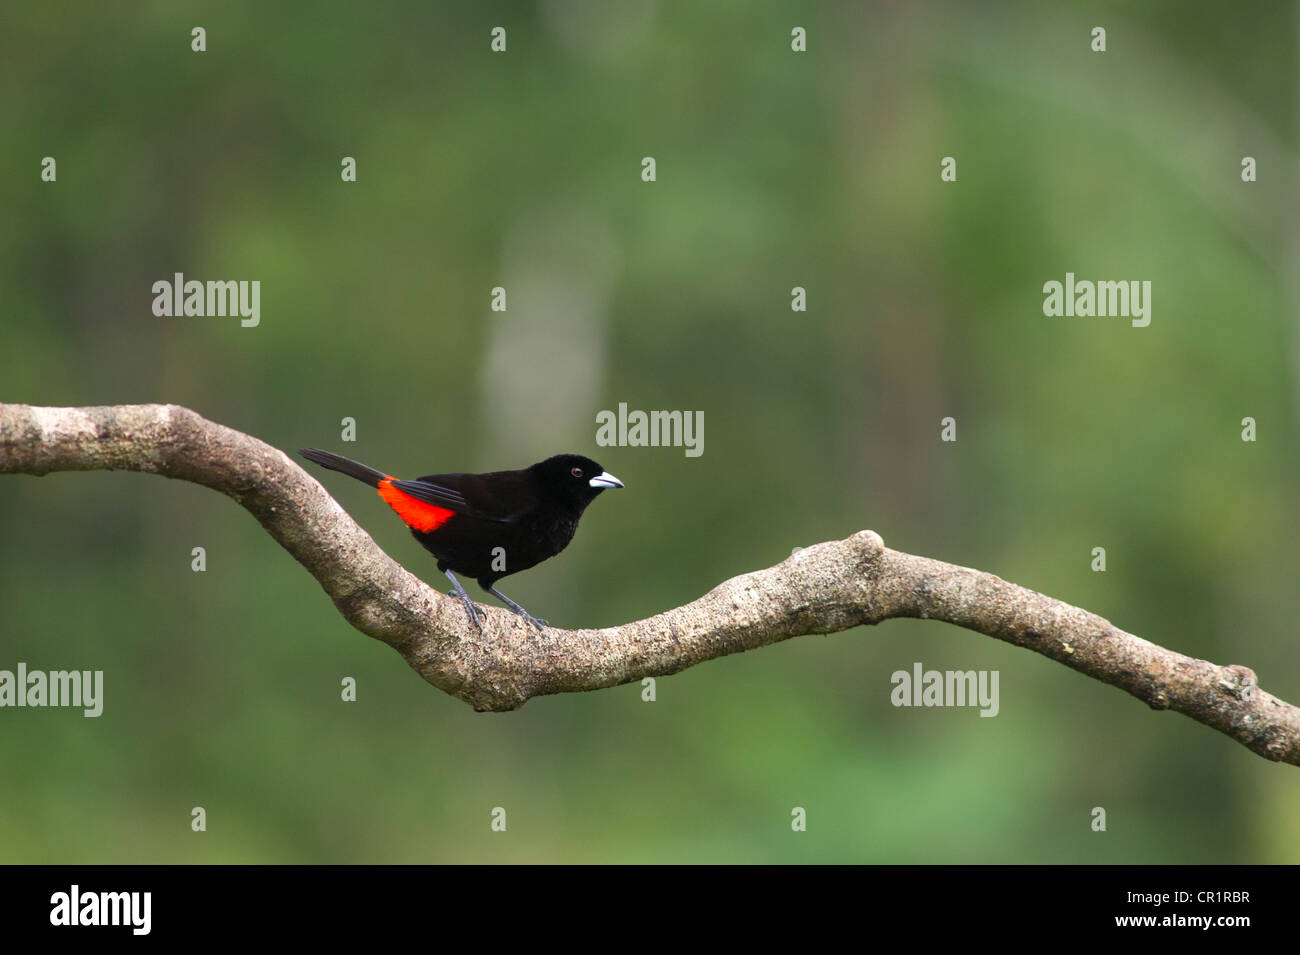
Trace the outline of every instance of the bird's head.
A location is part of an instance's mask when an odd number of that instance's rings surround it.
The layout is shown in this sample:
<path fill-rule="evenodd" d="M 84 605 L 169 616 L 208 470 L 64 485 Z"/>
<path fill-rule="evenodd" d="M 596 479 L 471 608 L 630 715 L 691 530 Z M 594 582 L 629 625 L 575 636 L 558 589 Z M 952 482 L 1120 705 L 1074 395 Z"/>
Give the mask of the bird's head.
<path fill-rule="evenodd" d="M 589 457 L 573 454 L 560 454 L 547 459 L 530 468 L 544 487 L 555 496 L 583 508 L 604 490 L 611 488 L 622 488 L 624 484 Z"/>

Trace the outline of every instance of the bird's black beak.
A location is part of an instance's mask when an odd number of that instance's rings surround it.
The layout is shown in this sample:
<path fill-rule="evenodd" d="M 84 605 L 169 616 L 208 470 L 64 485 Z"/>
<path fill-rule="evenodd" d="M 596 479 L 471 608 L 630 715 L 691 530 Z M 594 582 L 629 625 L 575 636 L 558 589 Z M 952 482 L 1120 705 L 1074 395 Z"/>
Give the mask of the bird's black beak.
<path fill-rule="evenodd" d="M 601 474 L 591 478 L 589 482 L 590 487 L 599 489 L 612 488 L 623 488 L 624 486 L 620 480 L 607 472 L 602 472 Z"/>

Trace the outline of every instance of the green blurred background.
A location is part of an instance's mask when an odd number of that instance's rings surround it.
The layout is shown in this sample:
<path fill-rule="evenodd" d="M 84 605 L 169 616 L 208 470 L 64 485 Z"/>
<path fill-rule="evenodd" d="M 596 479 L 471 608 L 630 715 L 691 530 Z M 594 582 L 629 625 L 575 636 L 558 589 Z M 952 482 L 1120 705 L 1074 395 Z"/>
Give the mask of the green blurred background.
<path fill-rule="evenodd" d="M 592 453 L 629 487 L 596 502 L 564 555 L 508 582 L 506 593 L 561 627 L 616 625 L 692 600 L 727 577 L 782 561 L 794 547 L 874 528 L 894 547 L 984 569 L 1089 609 L 1173 650 L 1256 669 L 1265 690 L 1300 701 L 1297 462 L 1296 9 L 1289 3 L 928 4 L 782 3 L 158 3 L 9 4 L 0 41 L 5 148 L 0 154 L 0 400 L 56 406 L 173 401 L 286 449 L 322 445 L 400 474 L 516 467 L 561 449 Z M 128 472 L 0 478 L 0 667 L 104 669 L 105 715 L 53 709 L 0 710 L 0 862 L 838 861 L 933 862 L 1295 862 L 1300 859 L 1300 772 L 1037 656 L 939 622 L 901 621 L 733 656 L 659 681 L 657 703 L 642 703 L 639 686 L 535 700 L 514 714 L 478 714 L 422 682 L 390 649 L 351 630 L 311 578 L 232 502 L 203 488 Z M 889 675 L 918 661 L 928 668 L 1000 670 L 1001 714 L 892 708 Z M 261 324 L 153 317 L 151 284 L 179 270 L 191 278 L 261 280 Z M 1041 286 L 1064 275 L 1153 281 L 1152 323 L 1043 317 Z M 595 411 L 629 407 L 705 411 L 705 452 L 595 446 Z M 391 555 L 441 587 L 433 562 L 364 486 L 322 473 L 326 486 Z M 507 27 L 508 53 L 489 51 L 491 27 Z M 941 157 L 958 159 L 958 182 L 940 183 Z M 941 444 L 939 419 L 952 415 L 960 440 Z M 1241 157 L 1258 159 L 1259 182 L 1241 182 Z M 190 832 L 190 807 L 207 809 L 208 832 Z M 341 157 L 357 158 L 358 182 L 340 182 Z M 489 831 L 492 807 L 508 809 L 508 832 Z M 191 27 L 206 27 L 208 52 L 190 52 Z M 791 287 L 808 289 L 808 312 L 790 311 Z M 1089 50 L 1094 25 L 1108 28 L 1108 52 Z M 808 52 L 790 52 L 793 26 L 808 29 Z M 1091 807 L 1108 810 L 1108 832 L 1090 831 Z M 358 680 L 358 702 L 339 702 L 344 676 Z M 208 571 L 191 572 L 191 547 L 207 548 Z M 808 832 L 791 832 L 791 807 L 807 809 Z M 57 183 L 39 181 L 45 155 L 57 158 Z M 1107 548 L 1107 573 L 1089 570 L 1094 546 Z M 509 311 L 488 308 L 496 285 L 507 287 Z M 1241 441 L 1242 417 L 1258 420 L 1259 441 Z M 657 183 L 639 179 L 645 155 L 657 158 Z M 339 441 L 344 416 L 357 419 L 357 442 Z"/>

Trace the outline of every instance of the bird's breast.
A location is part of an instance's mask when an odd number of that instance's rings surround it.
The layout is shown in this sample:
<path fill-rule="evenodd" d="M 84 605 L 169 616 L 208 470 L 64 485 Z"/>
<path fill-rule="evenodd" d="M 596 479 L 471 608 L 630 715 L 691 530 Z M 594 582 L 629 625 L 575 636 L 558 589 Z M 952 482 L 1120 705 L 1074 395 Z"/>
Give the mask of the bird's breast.
<path fill-rule="evenodd" d="M 578 523 L 577 518 L 567 515 L 552 515 L 533 519 L 529 528 L 529 532 L 536 542 L 543 545 L 554 554 L 565 548 L 575 535 Z"/>

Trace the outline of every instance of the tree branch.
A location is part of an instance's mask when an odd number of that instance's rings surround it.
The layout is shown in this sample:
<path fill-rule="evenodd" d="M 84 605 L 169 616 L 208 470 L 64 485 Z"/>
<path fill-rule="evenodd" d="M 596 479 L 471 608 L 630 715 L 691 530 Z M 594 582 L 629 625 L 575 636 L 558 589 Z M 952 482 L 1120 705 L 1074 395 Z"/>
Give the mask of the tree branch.
<path fill-rule="evenodd" d="M 1254 672 L 1244 666 L 1222 666 L 1176 653 L 1118 629 L 1101 617 L 978 571 L 888 549 L 872 530 L 802 549 L 777 566 L 730 579 L 690 604 L 624 626 L 575 632 L 549 628 L 540 634 L 509 612 L 489 606 L 483 633 L 469 624 L 461 604 L 414 577 L 382 551 L 319 484 L 281 451 L 174 404 L 56 409 L 0 403 L 0 472 L 40 475 L 65 470 L 134 470 L 189 481 L 225 493 L 253 514 L 267 531 L 313 575 L 351 625 L 395 648 L 427 682 L 481 710 L 515 710 L 533 696 L 598 689 L 683 670 L 698 663 L 804 634 L 835 632 L 896 617 L 939 619 L 1034 651 L 1139 698 L 1155 709 L 1173 709 L 1227 735 L 1268 759 L 1300 765 L 1300 709 L 1259 690 Z"/>

